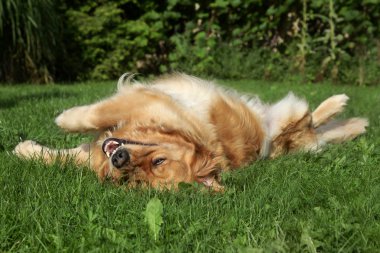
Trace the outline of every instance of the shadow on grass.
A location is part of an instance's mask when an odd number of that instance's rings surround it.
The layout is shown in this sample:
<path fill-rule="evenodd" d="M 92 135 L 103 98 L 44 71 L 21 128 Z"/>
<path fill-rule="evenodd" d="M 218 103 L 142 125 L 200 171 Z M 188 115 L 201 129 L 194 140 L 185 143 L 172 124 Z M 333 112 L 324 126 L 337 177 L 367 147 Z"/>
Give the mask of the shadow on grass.
<path fill-rule="evenodd" d="M 0 99 L 0 109 L 8 109 L 16 106 L 20 103 L 24 101 L 33 100 L 38 100 L 42 99 L 46 100 L 56 98 L 61 98 L 78 97 L 78 94 L 74 93 L 75 92 L 59 91 L 43 91 L 41 92 L 34 92 L 29 94 L 17 95 L 11 96 L 4 99 Z"/>

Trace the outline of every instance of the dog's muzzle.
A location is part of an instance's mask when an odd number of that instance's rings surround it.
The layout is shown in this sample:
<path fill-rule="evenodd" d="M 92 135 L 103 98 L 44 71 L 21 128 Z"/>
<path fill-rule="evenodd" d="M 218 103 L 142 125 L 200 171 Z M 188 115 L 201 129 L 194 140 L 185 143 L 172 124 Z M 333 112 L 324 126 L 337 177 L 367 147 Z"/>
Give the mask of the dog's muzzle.
<path fill-rule="evenodd" d="M 122 139 L 114 138 L 108 138 L 103 142 L 102 149 L 104 153 L 105 153 L 107 157 L 111 158 L 112 165 L 117 168 L 120 168 L 126 165 L 130 162 L 130 156 L 126 148 L 123 147 L 124 145 L 127 141 Z"/>
<path fill-rule="evenodd" d="M 105 153 L 107 157 L 112 159 L 111 160 L 112 164 L 117 168 L 120 168 L 126 165 L 130 162 L 130 156 L 127 149 L 123 146 L 128 145 L 150 146 L 157 146 L 157 144 L 153 143 L 147 143 L 136 141 L 129 140 L 125 139 L 112 138 L 108 138 L 103 142 L 102 147 L 103 152 Z"/>
<path fill-rule="evenodd" d="M 114 153 L 111 158 L 112 165 L 117 168 L 119 169 L 124 166 L 128 164 L 130 160 L 130 156 L 128 152 L 125 148 L 119 148 Z"/>

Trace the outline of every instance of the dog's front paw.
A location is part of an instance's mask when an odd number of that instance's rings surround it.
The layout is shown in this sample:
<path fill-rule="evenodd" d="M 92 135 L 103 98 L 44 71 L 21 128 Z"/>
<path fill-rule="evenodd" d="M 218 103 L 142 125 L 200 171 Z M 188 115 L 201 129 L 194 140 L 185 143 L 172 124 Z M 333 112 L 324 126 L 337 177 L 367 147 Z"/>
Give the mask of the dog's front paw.
<path fill-rule="evenodd" d="M 55 119 L 55 123 L 61 128 L 71 132 L 83 132 L 91 130 L 94 130 L 94 126 L 91 124 L 90 113 L 90 107 L 88 106 L 78 106 L 80 107 L 75 107 L 67 110 L 63 112 Z"/>
<path fill-rule="evenodd" d="M 30 159 L 38 156 L 42 154 L 43 149 L 42 146 L 35 142 L 30 140 L 28 140 L 18 144 L 13 151 L 13 154 L 17 155 L 18 157 Z"/>

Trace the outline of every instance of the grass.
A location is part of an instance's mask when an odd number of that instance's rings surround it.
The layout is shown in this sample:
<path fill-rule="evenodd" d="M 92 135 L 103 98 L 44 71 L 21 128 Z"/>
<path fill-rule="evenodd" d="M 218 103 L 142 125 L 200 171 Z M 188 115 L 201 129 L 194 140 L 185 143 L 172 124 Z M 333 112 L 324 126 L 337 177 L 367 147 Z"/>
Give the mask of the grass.
<path fill-rule="evenodd" d="M 326 97 L 338 93 L 346 93 L 352 98 L 342 117 L 363 116 L 370 118 L 370 126 L 367 134 L 352 142 L 330 147 L 320 154 L 297 154 L 285 156 L 275 160 L 259 161 L 246 168 L 223 175 L 223 182 L 228 190 L 223 194 L 214 194 L 196 191 L 193 187 L 185 187 L 178 192 L 158 192 L 154 190 L 127 190 L 115 187 L 109 183 L 100 184 L 92 173 L 83 168 L 77 168 L 72 164 L 55 164 L 48 166 L 38 161 L 26 162 L 9 154 L 20 139 L 33 139 L 43 144 L 55 147 L 71 147 L 89 140 L 89 136 L 77 134 L 65 134 L 54 125 L 54 117 L 65 108 L 94 101 L 112 93 L 115 89 L 115 83 L 83 83 L 75 85 L 31 86 L 25 85 L 0 87 L 0 190 L 1 197 L 0 212 L 0 252 L 65 252 L 262 252 L 378 252 L 380 248 L 380 117 L 380 87 L 369 88 L 345 86 L 279 83 L 267 83 L 248 80 L 220 82 L 244 92 L 256 93 L 267 101 L 273 101 L 283 96 L 291 89 L 299 95 L 307 98 L 313 108 Z M 153 198 L 159 198 L 163 205 L 163 223 L 155 241 L 143 217 L 147 204 Z"/>

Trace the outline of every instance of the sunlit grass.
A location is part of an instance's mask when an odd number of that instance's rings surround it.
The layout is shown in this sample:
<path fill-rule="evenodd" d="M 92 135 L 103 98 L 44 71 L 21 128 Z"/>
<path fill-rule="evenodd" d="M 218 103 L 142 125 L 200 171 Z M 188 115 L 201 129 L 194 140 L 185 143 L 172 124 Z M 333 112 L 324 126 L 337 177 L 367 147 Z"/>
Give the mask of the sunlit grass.
<path fill-rule="evenodd" d="M 91 251 L 156 252 L 261 252 L 361 252 L 376 252 L 380 247 L 380 136 L 380 88 L 368 88 L 344 86 L 280 83 L 266 83 L 247 80 L 243 81 L 221 81 L 226 85 L 244 92 L 258 94 L 267 101 L 274 101 L 285 95 L 290 90 L 307 99 L 314 108 L 324 99 L 332 94 L 345 93 L 351 97 L 349 104 L 342 117 L 361 116 L 368 117 L 370 121 L 368 133 L 352 142 L 336 146 L 329 146 L 323 153 L 288 155 L 275 160 L 259 161 L 246 168 L 223 175 L 223 182 L 227 190 L 224 194 L 210 194 L 186 187 L 178 192 L 157 192 L 153 190 L 124 190 L 108 183 L 100 184 L 95 175 L 83 168 L 77 168 L 72 164 L 47 166 L 38 161 L 25 162 L 9 154 L 20 139 L 32 139 L 49 146 L 58 147 L 71 147 L 91 139 L 90 136 L 64 133 L 54 125 L 54 117 L 65 108 L 98 100 L 112 93 L 116 88 L 114 83 L 90 83 L 73 85 L 37 86 L 20 85 L 0 87 L 0 247 L 0 251 L 25 251 L 29 252 L 48 251 L 87 252 Z M 144 212 L 148 201 L 155 197 L 159 198 L 163 205 L 163 224 L 155 241 L 144 219 Z"/>

